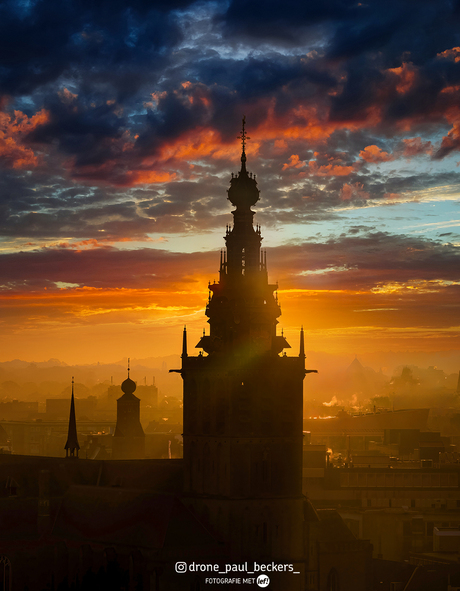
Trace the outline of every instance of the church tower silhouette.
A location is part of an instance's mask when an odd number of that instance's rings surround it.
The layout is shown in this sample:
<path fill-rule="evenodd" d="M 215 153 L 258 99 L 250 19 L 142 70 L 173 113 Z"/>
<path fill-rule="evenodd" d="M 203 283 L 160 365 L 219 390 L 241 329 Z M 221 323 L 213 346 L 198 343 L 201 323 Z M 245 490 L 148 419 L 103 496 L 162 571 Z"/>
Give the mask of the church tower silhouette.
<path fill-rule="evenodd" d="M 123 395 L 117 399 L 117 420 L 115 430 L 112 441 L 112 459 L 143 459 L 145 456 L 145 435 L 140 420 L 140 399 L 135 396 L 136 384 L 129 376 L 130 369 L 128 360 L 128 378 L 120 385 Z"/>
<path fill-rule="evenodd" d="M 283 335 L 277 334 L 277 319 L 281 314 L 276 292 L 277 285 L 268 283 L 266 255 L 261 249 L 262 236 L 259 225 L 254 228 L 252 207 L 259 199 L 256 177 L 247 171 L 245 150 L 247 138 L 243 117 L 241 169 L 236 176 L 232 175 L 227 197 L 235 207 L 233 227 L 227 227 L 225 239 L 227 249 L 221 252 L 219 281 L 209 285 L 210 294 L 206 309 L 210 330 L 209 335 L 203 335 L 197 346 L 205 352 L 193 357 L 187 352 L 187 333 L 184 327 L 181 374 L 183 379 L 184 405 L 183 442 L 184 446 L 185 494 L 188 502 L 199 516 L 230 546 L 232 555 L 251 560 L 273 560 L 293 563 L 297 571 L 305 572 L 304 514 L 306 501 L 302 494 L 303 400 L 303 380 L 306 375 L 303 328 L 300 332 L 300 348 L 298 356 L 289 357 L 282 351 L 290 346 Z M 301 576 L 292 581 L 292 589 L 303 589 Z"/>

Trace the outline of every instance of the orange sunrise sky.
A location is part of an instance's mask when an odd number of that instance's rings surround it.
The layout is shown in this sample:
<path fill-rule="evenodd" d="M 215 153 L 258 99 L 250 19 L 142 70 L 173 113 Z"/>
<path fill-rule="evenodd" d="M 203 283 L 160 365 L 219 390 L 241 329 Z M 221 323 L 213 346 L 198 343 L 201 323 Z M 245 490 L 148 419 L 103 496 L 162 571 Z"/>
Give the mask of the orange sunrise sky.
<path fill-rule="evenodd" d="M 300 326 L 305 328 L 307 350 L 352 356 L 381 352 L 457 352 L 460 366 L 460 54 L 458 30 L 446 4 L 421 3 L 416 14 L 405 12 L 406 2 L 384 5 L 300 9 L 297 2 L 288 15 L 280 14 L 274 3 L 249 9 L 237 1 L 192 3 L 184 1 L 149 9 L 135 4 L 128 14 L 101 15 L 96 9 L 50 15 L 40 3 L 6 8 L 2 24 L 3 61 L 0 70 L 0 360 L 43 361 L 53 357 L 69 364 L 105 363 L 128 357 L 140 359 L 180 354 L 182 327 L 187 325 L 191 349 L 208 327 L 204 313 L 209 283 L 217 279 L 225 226 L 233 222 L 227 192 L 231 175 L 240 169 L 242 115 L 246 115 L 248 170 L 256 174 L 260 195 L 254 220 L 261 228 L 270 281 L 279 284 L 280 325 L 296 353 Z"/>

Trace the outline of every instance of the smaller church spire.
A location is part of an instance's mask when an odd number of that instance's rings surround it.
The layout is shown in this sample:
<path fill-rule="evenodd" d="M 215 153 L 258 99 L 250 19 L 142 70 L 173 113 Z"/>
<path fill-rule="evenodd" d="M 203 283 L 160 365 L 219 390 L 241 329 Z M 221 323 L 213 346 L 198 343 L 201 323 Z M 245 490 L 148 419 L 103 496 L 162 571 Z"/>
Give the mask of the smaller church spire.
<path fill-rule="evenodd" d="M 187 351 L 187 335 L 186 326 L 184 326 L 183 335 L 182 354 L 181 358 L 185 358 L 188 356 Z"/>
<path fill-rule="evenodd" d="M 65 446 L 66 453 L 66 457 L 74 457 L 78 458 L 78 452 L 80 448 L 78 441 L 77 435 L 76 422 L 75 407 L 74 398 L 74 377 L 72 377 L 71 403 L 70 410 L 68 433 L 68 437 Z"/>
<path fill-rule="evenodd" d="M 300 333 L 300 344 L 299 357 L 305 359 L 306 355 L 305 354 L 304 335 L 304 330 L 302 325 Z"/>

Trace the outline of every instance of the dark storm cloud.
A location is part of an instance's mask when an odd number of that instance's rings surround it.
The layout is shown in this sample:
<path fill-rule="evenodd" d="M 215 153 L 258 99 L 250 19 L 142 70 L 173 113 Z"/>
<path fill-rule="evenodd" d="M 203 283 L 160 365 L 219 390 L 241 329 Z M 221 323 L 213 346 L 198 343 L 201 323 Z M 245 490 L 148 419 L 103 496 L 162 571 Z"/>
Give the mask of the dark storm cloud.
<path fill-rule="evenodd" d="M 201 101 L 191 103 L 183 98 L 188 93 L 182 92 L 182 96 L 172 92 L 161 98 L 155 111 L 151 110 L 147 113 L 143 128 L 136 142 L 136 147 L 141 154 L 146 154 L 154 153 L 161 145 L 166 140 L 174 139 L 203 123 L 206 112 L 206 108 Z"/>
<path fill-rule="evenodd" d="M 365 230 L 356 232 L 352 231 L 323 242 L 319 241 L 300 245 L 282 246 L 275 249 L 269 249 L 269 257 L 271 268 L 276 268 L 280 272 L 284 287 L 301 284 L 305 287 L 328 289 L 370 289 L 382 283 L 395 282 L 442 280 L 460 282 L 460 248 L 457 246 L 423 238 L 391 234 L 386 232 Z M 329 269 L 330 272 L 314 273 L 319 270 L 324 271 Z M 283 266 L 290 271 L 282 273 Z M 331 271 L 340 268 L 344 270 L 336 272 Z"/>
<path fill-rule="evenodd" d="M 34 210 L 41 211 L 45 210 L 50 211 L 64 207 L 75 210 L 102 202 L 108 202 L 122 198 L 125 199 L 126 193 L 111 187 L 93 187 L 71 184 L 60 176 L 50 176 L 42 171 L 34 171 L 27 173 L 12 171 L 3 171 L 0 177 L 0 205 L 3 209 L 3 215 L 0 215 L 0 223 L 8 225 L 8 215 L 15 215 Z M 154 189 L 150 189 L 148 193 L 152 196 L 156 193 Z"/>
<path fill-rule="evenodd" d="M 226 12 L 222 17 L 225 24 L 227 36 L 232 37 L 238 35 L 270 41 L 278 41 L 294 43 L 298 43 L 305 32 L 305 27 L 332 22 L 343 19 L 347 21 L 355 17 L 360 11 L 357 3 L 338 0 L 329 0 L 322 2 L 298 2 L 294 0 L 289 0 L 282 2 L 275 0 L 262 1 L 256 0 L 249 3 L 244 0 L 232 0 Z"/>
<path fill-rule="evenodd" d="M 288 56 L 274 52 L 266 52 L 263 57 L 254 57 L 250 56 L 246 59 L 223 59 L 216 56 L 210 59 L 201 60 L 191 71 L 203 82 L 209 86 L 216 85 L 223 87 L 228 86 L 231 80 L 231 87 L 238 92 L 240 99 L 244 101 L 256 97 L 272 96 L 274 92 L 280 91 L 289 83 L 289 90 L 302 94 L 304 99 L 315 91 L 316 87 L 328 90 L 337 86 L 337 81 L 333 74 L 327 71 L 321 71 L 312 60 L 305 60 L 305 56 Z"/>
<path fill-rule="evenodd" d="M 408 53 L 412 61 L 423 62 L 432 57 L 451 43 L 455 44 L 458 37 L 456 26 L 456 16 L 449 1 L 445 0 L 434 3 L 429 0 L 423 0 L 415 4 L 410 0 L 394 0 L 383 3 L 370 3 L 357 13 L 352 26 L 345 22 L 339 23 L 328 51 L 330 58 L 348 58 L 365 53 L 381 52 L 386 67 L 394 67 L 404 52 Z M 420 35 L 422 30 L 425 34 L 422 39 Z"/>
<path fill-rule="evenodd" d="M 105 240 L 130 239 L 145 239 L 150 232 L 183 232 L 201 230 L 226 226 L 230 207 L 226 199 L 227 184 L 216 178 L 210 178 L 208 183 L 186 182 L 166 183 L 162 194 L 152 188 L 145 190 L 133 189 L 119 190 L 109 187 L 91 187 L 80 185 L 69 186 L 60 177 L 51 180 L 40 173 L 29 175 L 9 171 L 0 178 L 0 232 L 4 237 L 29 239 L 66 239 L 70 236 L 75 240 L 92 239 Z M 32 177 L 34 189 L 30 186 Z"/>
<path fill-rule="evenodd" d="M 403 53 L 409 53 L 412 61 L 423 62 L 447 48 L 458 44 L 458 24 L 460 16 L 457 6 L 448 0 L 436 2 L 425 0 L 415 3 L 411 0 L 390 0 L 386 2 L 357 3 L 353 0 L 333 0 L 321 2 L 299 2 L 292 0 L 284 2 L 255 0 L 249 3 L 244 0 L 232 0 L 226 12 L 222 16 L 226 33 L 230 38 L 239 35 L 273 42 L 288 41 L 298 44 L 305 40 L 313 27 L 324 27 L 321 42 L 317 44 L 326 51 L 326 56 L 335 60 L 349 59 L 359 55 L 379 52 L 387 68 L 398 66 Z"/>
<path fill-rule="evenodd" d="M 141 201 L 139 205 L 147 215 L 154 217 L 160 216 L 164 213 L 179 215 L 185 215 L 191 210 L 197 211 L 201 209 L 199 218 L 206 214 L 213 215 L 222 211 L 230 207 L 226 200 L 225 186 L 220 179 L 208 179 L 208 183 L 201 183 L 186 181 L 175 183 L 166 183 L 164 186 L 164 194 Z"/>
<path fill-rule="evenodd" d="M 44 108 L 47 117 L 16 137 L 17 143 L 39 154 L 34 172 L 8 174 L 0 192 L 0 228 L 5 236 L 56 238 L 144 237 L 151 232 L 181 232 L 217 227 L 225 217 L 227 182 L 215 178 L 229 169 L 229 159 L 191 145 L 187 153 L 174 157 L 174 149 L 208 129 L 215 133 L 213 141 L 224 146 L 234 144 L 243 112 L 247 115 L 254 140 L 260 137 L 259 155 L 250 162 L 261 181 L 262 196 L 260 222 L 272 225 L 334 218 L 334 208 L 385 199 L 385 195 L 459 181 L 457 172 L 385 174 L 376 170 L 378 159 L 365 162 L 361 154 L 369 146 L 393 159 L 428 155 L 439 161 L 460 148 L 458 116 L 460 64 L 451 49 L 460 45 L 459 9 L 447 2 L 408 1 L 363 4 L 342 0 L 320 2 L 230 1 L 227 7 L 214 3 L 194 4 L 187 0 L 144 2 L 67 2 L 58 8 L 48 0 L 27 4 L 4 3 L 0 8 L 0 86 L 9 97 L 3 111 L 11 115 L 18 104 L 29 115 Z M 220 11 L 210 33 L 197 14 Z M 214 42 L 210 48 L 184 37 L 187 31 Z M 147 194 L 133 193 L 132 185 L 152 183 Z M 7 152 L 4 166 L 21 166 L 20 152 L 14 162 Z M 274 135 L 290 143 L 276 151 Z M 409 136 L 411 144 L 403 145 L 400 138 Z M 189 162 L 196 162 L 194 172 L 187 169 Z M 225 52 L 214 49 L 225 42 Z M 318 126 L 309 136 L 309 124 Z M 190 183 L 193 174 L 202 180 Z M 258 47 L 251 52 L 251 38 Z M 188 17 L 179 13 L 188 8 Z M 107 187 L 126 187 L 126 191 Z"/>
<path fill-rule="evenodd" d="M 53 81 L 66 71 L 69 75 L 73 67 L 84 65 L 94 72 L 101 64 L 104 70 L 124 64 L 138 63 L 151 57 L 152 52 L 158 53 L 180 41 L 181 35 L 171 11 L 189 6 L 191 2 L 184 0 L 141 2 L 115 2 L 104 0 L 96 2 L 82 1 L 69 1 L 58 5 L 50 0 L 39 1 L 21 4 L 12 2 L 3 2 L 0 9 L 0 84 L 3 92 L 12 95 L 31 93 L 36 88 Z"/>
<path fill-rule="evenodd" d="M 332 97 L 323 97 L 331 106 L 331 121 L 365 121 L 375 106 L 383 108 L 381 129 L 402 119 L 421 117 L 441 121 L 448 103 L 458 104 L 458 94 L 440 96 L 445 88 L 457 84 L 460 79 L 460 62 L 447 59 L 439 59 L 439 55 L 447 49 L 460 45 L 460 19 L 458 10 L 450 1 L 433 2 L 391 1 L 383 3 L 327 2 L 288 3 L 254 1 L 248 4 L 242 0 L 232 0 L 226 13 L 222 16 L 228 38 L 244 35 L 246 39 L 264 39 L 268 42 L 279 42 L 289 40 L 298 44 L 303 42 L 321 51 L 310 67 L 317 70 L 318 64 L 327 64 L 328 83 L 337 90 Z M 417 70 L 417 78 L 409 92 L 397 92 L 398 76 L 390 70 L 399 67 L 404 62 L 411 63 Z M 322 32 L 315 42 L 310 39 L 312 27 Z M 438 154 L 441 158 L 451 151 L 449 142 Z M 254 89 L 249 85 L 251 93 L 260 85 L 256 74 L 253 78 Z M 274 76 L 267 90 L 272 92 L 276 85 Z M 299 77 L 299 73 L 294 70 L 290 82 Z M 276 78 L 281 82 L 287 71 Z M 340 76 L 345 83 L 335 82 Z M 319 87 L 321 83 L 318 77 L 315 83 Z M 307 77 L 302 71 L 304 85 Z M 219 78 L 222 84 L 222 73 Z"/>
<path fill-rule="evenodd" d="M 81 101 L 77 97 L 66 102 L 53 97 L 53 99 L 45 102 L 45 107 L 49 115 L 49 119 L 29 134 L 28 139 L 31 143 L 50 144 L 57 144 L 62 154 L 76 156 L 75 167 L 92 164 L 97 165 L 117 156 L 120 147 L 115 141 L 121 138 L 126 123 L 124 118 L 117 115 L 115 104 L 104 103 L 97 106 L 91 105 L 91 97 L 85 97 Z"/>
<path fill-rule="evenodd" d="M 215 273 L 218 253 L 206 253 L 178 254 L 152 248 L 132 251 L 121 251 L 110 248 L 97 248 L 79 251 L 66 249 L 46 249 L 39 251 L 0 255 L 0 273 L 3 291 L 17 290 L 22 291 L 31 291 L 45 287 L 54 289 L 56 282 L 75 284 L 88 287 L 105 288 L 126 287 L 124 288 L 168 287 L 190 281 L 195 269 L 205 272 Z"/>

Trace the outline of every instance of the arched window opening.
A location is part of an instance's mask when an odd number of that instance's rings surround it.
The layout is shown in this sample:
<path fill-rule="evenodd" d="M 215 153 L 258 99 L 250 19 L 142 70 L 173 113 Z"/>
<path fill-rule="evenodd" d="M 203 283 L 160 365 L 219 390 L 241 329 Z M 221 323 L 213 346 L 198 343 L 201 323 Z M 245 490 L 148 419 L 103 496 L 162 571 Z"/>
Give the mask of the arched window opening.
<path fill-rule="evenodd" d="M 338 572 L 337 572 L 335 568 L 332 568 L 329 572 L 328 576 L 327 585 L 327 591 L 340 591 L 339 578 Z"/>

